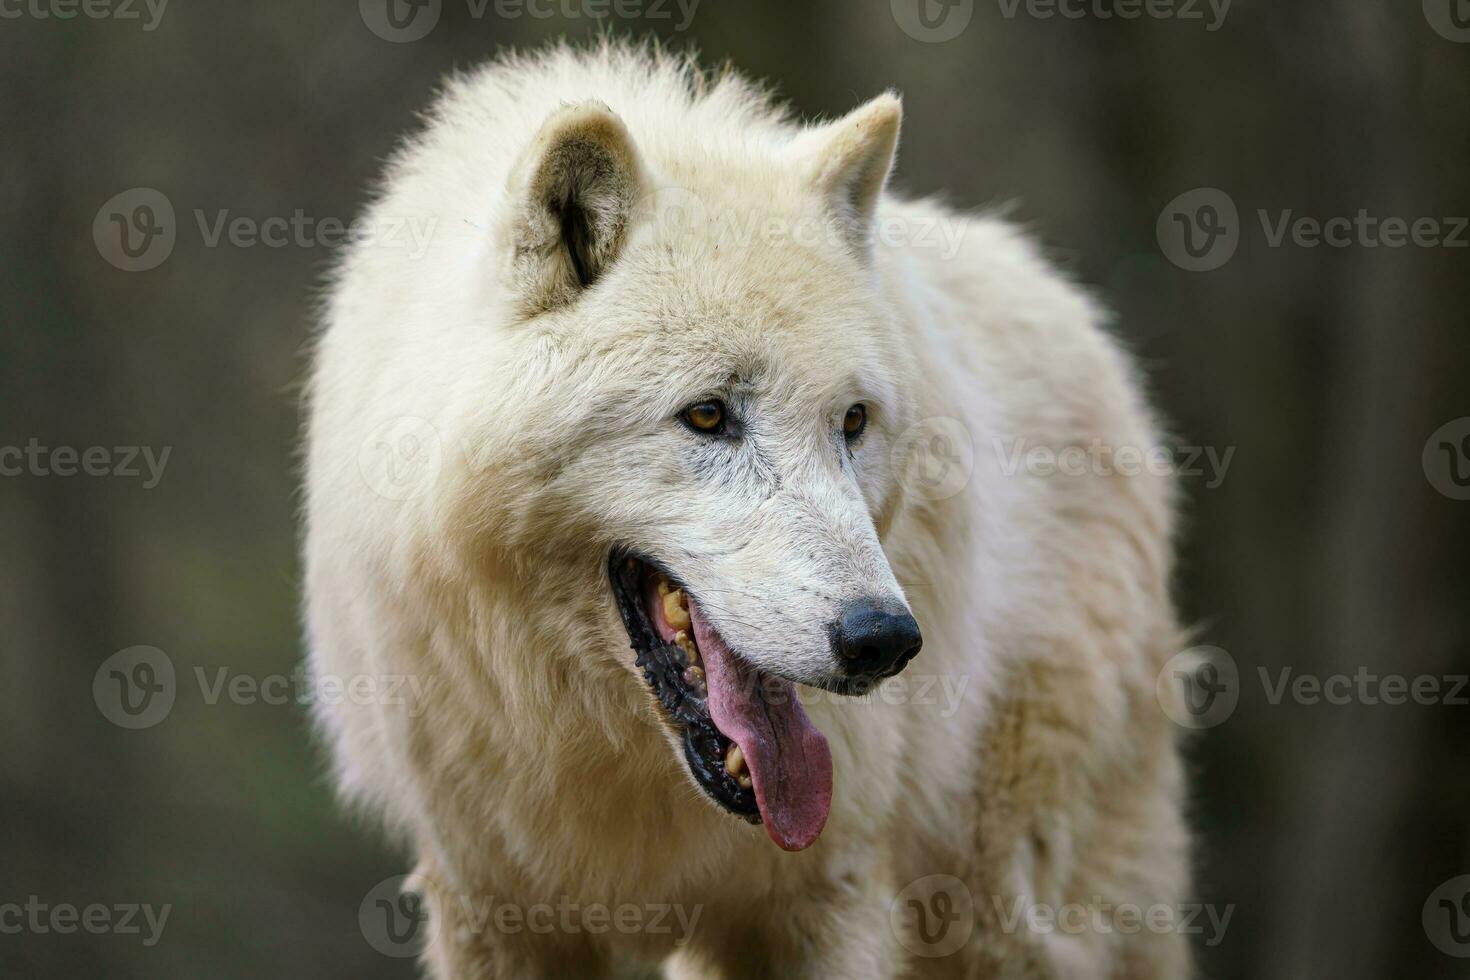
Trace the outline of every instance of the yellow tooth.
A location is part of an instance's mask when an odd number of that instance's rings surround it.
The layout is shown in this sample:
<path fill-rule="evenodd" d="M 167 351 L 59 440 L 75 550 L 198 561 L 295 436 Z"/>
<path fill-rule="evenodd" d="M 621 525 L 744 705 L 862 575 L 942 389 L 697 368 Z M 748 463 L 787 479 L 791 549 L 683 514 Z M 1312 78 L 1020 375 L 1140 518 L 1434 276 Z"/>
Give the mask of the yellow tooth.
<path fill-rule="evenodd" d="M 691 622 L 687 608 L 687 601 L 683 590 L 674 590 L 663 595 L 662 601 L 665 618 L 670 626 L 676 630 L 687 630 Z"/>
<path fill-rule="evenodd" d="M 691 665 L 697 665 L 699 662 L 699 656 L 697 647 L 686 630 L 680 630 L 675 637 L 675 643 L 682 649 Z"/>
<path fill-rule="evenodd" d="M 742 751 L 738 744 L 732 743 L 725 756 L 725 768 L 728 774 L 740 778 L 745 771 L 745 762 Z"/>
<path fill-rule="evenodd" d="M 685 670 L 683 677 L 686 684 L 696 689 L 698 693 L 703 694 L 706 683 L 705 675 L 703 669 L 698 666 L 691 666 Z"/>
<path fill-rule="evenodd" d="M 735 778 L 742 789 L 751 789 L 753 785 L 753 781 L 750 775 L 742 773 Z"/>
<path fill-rule="evenodd" d="M 657 590 L 658 594 L 661 598 L 668 595 L 671 591 L 671 587 L 668 581 L 665 579 L 660 578 L 657 583 Z"/>

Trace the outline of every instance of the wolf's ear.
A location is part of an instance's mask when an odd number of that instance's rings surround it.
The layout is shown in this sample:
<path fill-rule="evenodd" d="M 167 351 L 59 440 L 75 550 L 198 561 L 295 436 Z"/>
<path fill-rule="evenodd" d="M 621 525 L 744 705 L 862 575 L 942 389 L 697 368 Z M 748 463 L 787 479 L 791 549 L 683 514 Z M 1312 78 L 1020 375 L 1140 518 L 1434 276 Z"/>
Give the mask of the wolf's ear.
<path fill-rule="evenodd" d="M 605 104 L 590 102 L 564 107 L 551 115 L 516 164 L 509 179 L 511 278 L 523 312 L 528 316 L 568 304 L 604 273 L 621 249 L 632 212 L 644 185 L 640 160 L 631 137 L 622 121 Z"/>
<path fill-rule="evenodd" d="M 790 149 L 809 184 L 826 199 L 828 208 L 849 236 L 856 251 L 865 256 L 870 248 L 872 222 L 878 201 L 893 166 L 902 117 L 902 105 L 898 94 L 887 92 L 871 100 L 838 120 L 807 131 L 794 140 Z"/>

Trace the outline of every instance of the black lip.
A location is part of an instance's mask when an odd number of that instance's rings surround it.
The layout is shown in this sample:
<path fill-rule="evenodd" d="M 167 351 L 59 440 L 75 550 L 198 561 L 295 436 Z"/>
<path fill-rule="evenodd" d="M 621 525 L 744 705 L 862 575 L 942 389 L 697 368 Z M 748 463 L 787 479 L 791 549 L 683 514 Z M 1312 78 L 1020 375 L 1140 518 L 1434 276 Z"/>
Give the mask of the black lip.
<path fill-rule="evenodd" d="M 875 691 L 882 680 L 892 677 L 894 673 L 889 673 L 881 676 L 841 678 L 826 681 L 812 685 L 826 692 L 846 697 L 860 698 L 868 695 Z"/>
<path fill-rule="evenodd" d="M 848 697 L 863 697 L 872 693 L 882 682 L 903 672 L 916 655 L 912 653 L 905 656 L 884 672 L 875 674 L 858 674 L 846 677 L 840 677 L 813 682 L 811 685 L 827 692 Z"/>
<path fill-rule="evenodd" d="M 743 787 L 724 770 L 724 757 L 732 741 L 719 730 L 709 715 L 706 702 L 683 682 L 684 664 L 682 650 L 661 640 L 644 607 L 643 584 L 648 575 L 657 571 L 682 588 L 682 583 L 656 562 L 625 549 L 614 548 L 609 557 L 608 570 L 611 589 L 635 655 L 635 661 L 664 710 L 668 722 L 682 735 L 686 765 L 704 792 L 722 808 L 752 823 L 761 822 L 754 791 Z"/>

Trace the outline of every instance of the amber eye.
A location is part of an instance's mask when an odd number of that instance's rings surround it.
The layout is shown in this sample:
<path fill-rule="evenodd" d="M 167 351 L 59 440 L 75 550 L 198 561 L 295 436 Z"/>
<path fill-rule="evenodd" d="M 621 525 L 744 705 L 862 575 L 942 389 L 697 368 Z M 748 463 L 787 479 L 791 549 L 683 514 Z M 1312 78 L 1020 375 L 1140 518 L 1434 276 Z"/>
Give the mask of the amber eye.
<path fill-rule="evenodd" d="M 850 442 L 856 439 L 863 431 L 867 422 L 866 408 L 861 404 L 855 404 L 848 409 L 844 417 L 843 428 L 845 438 Z"/>
<path fill-rule="evenodd" d="M 707 401 L 690 406 L 681 413 L 681 418 L 692 428 L 703 433 L 717 434 L 723 431 L 725 423 L 725 407 L 720 401 Z"/>

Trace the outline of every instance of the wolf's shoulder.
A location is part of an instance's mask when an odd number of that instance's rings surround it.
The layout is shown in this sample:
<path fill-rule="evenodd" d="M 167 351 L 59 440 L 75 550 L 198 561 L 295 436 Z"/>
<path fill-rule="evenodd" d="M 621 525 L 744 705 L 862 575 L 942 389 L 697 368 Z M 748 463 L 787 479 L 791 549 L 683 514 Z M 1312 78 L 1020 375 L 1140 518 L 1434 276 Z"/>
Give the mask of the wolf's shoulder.
<path fill-rule="evenodd" d="M 1107 313 L 1087 290 L 1021 225 L 1009 219 L 1003 209 L 963 210 L 935 198 L 907 199 L 893 194 L 882 206 L 877 234 L 890 236 L 889 248 L 879 250 L 891 275 L 921 280 L 937 314 L 966 331 L 989 337 L 993 343 L 1015 342 L 1029 348 L 1047 344 L 1070 346 L 1087 341 L 1103 342 Z"/>

